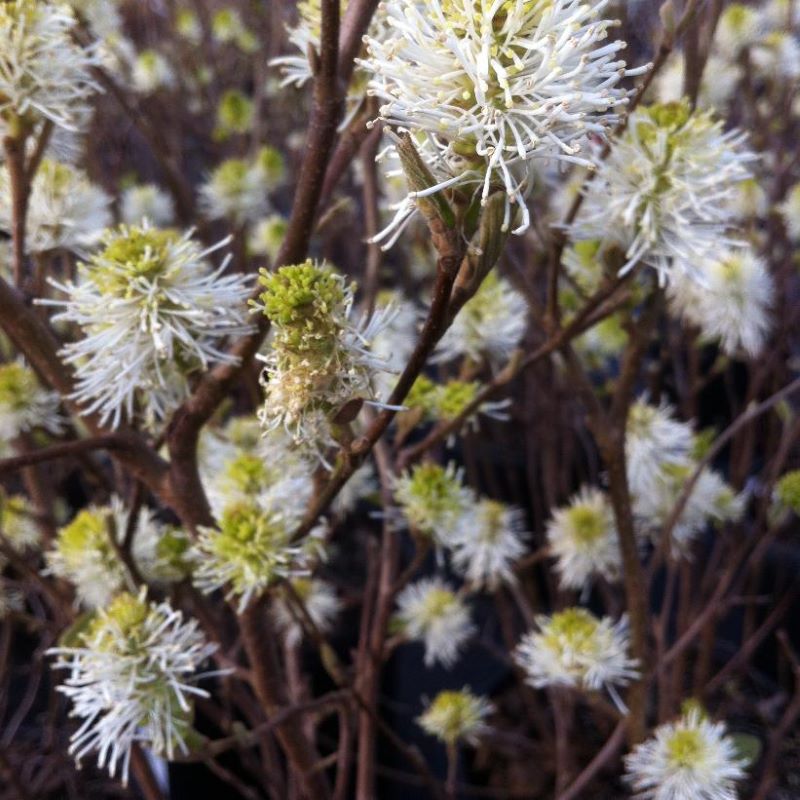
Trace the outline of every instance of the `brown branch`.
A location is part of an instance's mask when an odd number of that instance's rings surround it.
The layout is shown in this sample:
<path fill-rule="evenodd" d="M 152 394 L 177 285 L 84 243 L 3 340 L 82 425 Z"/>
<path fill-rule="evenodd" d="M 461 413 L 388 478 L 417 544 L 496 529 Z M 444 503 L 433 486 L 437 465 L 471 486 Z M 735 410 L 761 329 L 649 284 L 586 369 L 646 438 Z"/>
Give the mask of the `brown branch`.
<path fill-rule="evenodd" d="M 59 459 L 68 458 L 101 449 L 110 450 L 124 450 L 133 446 L 129 437 L 122 434 L 107 434 L 74 441 L 61 443 L 0 460 L 0 478 L 29 466 Z"/>

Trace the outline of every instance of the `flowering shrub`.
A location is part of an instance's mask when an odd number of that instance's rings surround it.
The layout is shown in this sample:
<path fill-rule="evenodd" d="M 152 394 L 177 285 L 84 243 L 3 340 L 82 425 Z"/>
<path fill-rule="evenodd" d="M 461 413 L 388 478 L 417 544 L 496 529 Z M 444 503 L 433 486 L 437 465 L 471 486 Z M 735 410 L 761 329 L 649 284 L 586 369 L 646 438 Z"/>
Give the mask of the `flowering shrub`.
<path fill-rule="evenodd" d="M 280 800 L 519 798 L 683 800 L 783 800 L 798 796 L 800 677 L 796 567 L 800 482 L 798 343 L 800 278 L 800 12 L 790 0 L 303 0 L 299 2 L 7 0 L 0 7 L 0 798 L 183 798 L 167 763 L 181 762 L 209 797 Z"/>

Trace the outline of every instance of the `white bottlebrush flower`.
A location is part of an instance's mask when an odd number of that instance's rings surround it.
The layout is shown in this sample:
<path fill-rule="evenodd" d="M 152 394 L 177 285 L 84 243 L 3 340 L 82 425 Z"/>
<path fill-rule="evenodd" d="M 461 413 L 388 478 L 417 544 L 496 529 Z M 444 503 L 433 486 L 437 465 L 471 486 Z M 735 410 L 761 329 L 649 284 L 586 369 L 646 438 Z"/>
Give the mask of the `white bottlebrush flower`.
<path fill-rule="evenodd" d="M 219 164 L 200 188 L 200 206 L 205 215 L 212 219 L 228 219 L 239 225 L 255 222 L 270 210 L 268 193 L 281 184 L 285 175 L 285 165 L 282 155 L 272 147 L 265 146 L 252 158 L 230 158 Z"/>
<path fill-rule="evenodd" d="M 523 638 L 516 652 L 516 659 L 525 672 L 529 683 L 534 687 L 561 686 L 595 690 L 603 688 L 613 692 L 616 685 L 624 685 L 637 677 L 637 662 L 628 656 L 627 622 L 624 618 L 615 624 L 609 617 L 597 618 L 586 610 L 575 607 L 547 616 L 537 617 L 537 630 L 530 631 Z"/>
<path fill-rule="evenodd" d="M 288 227 L 288 221 L 279 214 L 273 214 L 258 220 L 253 226 L 248 239 L 248 248 L 251 254 L 261 256 L 266 256 L 270 261 L 274 262 L 284 241 Z"/>
<path fill-rule="evenodd" d="M 61 128 L 76 129 L 86 117 L 87 101 L 98 88 L 91 78 L 90 68 L 97 62 L 92 50 L 81 47 L 72 39 L 71 31 L 76 21 L 67 5 L 32 0 L 8 0 L 0 4 L 0 126 L 4 127 L 16 117 L 35 122 L 44 118 Z"/>
<path fill-rule="evenodd" d="M 710 469 L 704 469 L 695 484 L 671 532 L 669 550 L 673 557 L 691 557 L 690 546 L 709 525 L 738 520 L 744 509 L 744 497 L 736 494 L 718 473 Z M 684 464 L 665 463 L 662 467 L 658 480 L 652 492 L 634 497 L 633 508 L 639 531 L 648 535 L 655 541 L 659 541 L 664 526 L 671 517 L 676 503 L 683 492 L 686 484 L 695 471 L 696 464 L 692 461 Z"/>
<path fill-rule="evenodd" d="M 464 485 L 462 472 L 452 462 L 445 468 L 433 462 L 424 462 L 395 478 L 394 491 L 395 500 L 410 526 L 441 544 L 448 545 L 452 542 L 462 518 L 472 507 L 475 501 L 472 491 Z"/>
<path fill-rule="evenodd" d="M 68 299 L 40 301 L 64 309 L 53 318 L 78 324 L 84 337 L 63 347 L 62 355 L 76 370 L 76 390 L 73 397 L 83 405 L 86 413 L 98 412 L 103 422 L 116 427 L 123 418 L 131 419 L 140 409 L 146 425 L 155 425 L 189 394 L 188 375 L 216 363 L 233 363 L 234 359 L 222 349 L 225 337 L 241 335 L 253 330 L 247 319 L 246 301 L 250 290 L 250 278 L 240 275 L 224 275 L 227 258 L 216 271 L 206 262 L 209 255 L 227 244 L 227 239 L 204 251 L 191 237 L 191 233 L 154 229 L 146 224 L 107 230 L 102 239 L 103 247 L 78 268 L 79 281 L 62 284 L 51 280 L 55 287 L 66 294 Z"/>
<path fill-rule="evenodd" d="M 783 202 L 778 207 L 781 213 L 790 239 L 794 242 L 800 242 L 800 182 L 793 185 L 787 194 Z"/>
<path fill-rule="evenodd" d="M 671 309 L 688 322 L 698 327 L 706 338 L 718 341 L 724 352 L 733 357 L 742 350 L 751 358 L 757 356 L 763 348 L 772 324 L 770 309 L 774 293 L 773 283 L 766 264 L 749 249 L 739 249 L 719 253 L 703 261 L 698 267 L 699 280 L 677 272 L 667 288 Z"/>
<path fill-rule="evenodd" d="M 39 428 L 56 435 L 62 433 L 64 420 L 59 413 L 59 395 L 42 388 L 34 372 L 20 360 L 4 364 L 0 364 L 0 445 L 8 443 L 23 433 Z"/>
<path fill-rule="evenodd" d="M 355 472 L 348 480 L 334 500 L 331 506 L 332 511 L 338 516 L 343 516 L 354 511 L 358 505 L 360 501 L 377 492 L 378 488 L 375 471 L 371 463 L 367 462 L 360 467 Z"/>
<path fill-rule="evenodd" d="M 225 588 L 227 599 L 237 598 L 240 612 L 280 579 L 307 576 L 315 559 L 322 555 L 321 528 L 316 529 L 302 542 L 292 543 L 291 538 L 294 528 L 292 516 L 287 517 L 280 509 L 266 510 L 251 502 L 241 502 L 224 509 L 217 528 L 202 528 L 192 554 L 194 566 L 193 580 L 200 590 L 206 593 Z"/>
<path fill-rule="evenodd" d="M 112 40 L 119 36 L 122 26 L 122 21 L 119 9 L 120 0 L 68 0 L 77 17 L 86 23 L 94 34 L 103 39 L 108 39 Z"/>
<path fill-rule="evenodd" d="M 501 583 L 514 581 L 513 566 L 527 550 L 525 542 L 529 535 L 526 529 L 524 512 L 520 509 L 508 506 L 495 500 L 481 499 L 469 508 L 460 518 L 456 529 L 448 544 L 452 551 L 452 558 L 455 569 L 468 581 L 477 587 L 485 587 L 492 590 L 498 587 Z"/>
<path fill-rule="evenodd" d="M 49 573 L 70 581 L 75 587 L 77 596 L 82 605 L 88 608 L 104 607 L 118 592 L 131 588 L 131 578 L 112 541 L 113 536 L 118 545 L 123 544 L 130 519 L 130 513 L 118 496 L 113 496 L 108 506 L 93 506 L 78 513 L 70 523 L 60 529 L 52 549 L 46 555 Z M 143 508 L 139 513 L 133 535 L 131 556 L 142 577 L 154 581 L 163 576 L 160 546 L 162 531 L 149 509 Z"/>
<path fill-rule="evenodd" d="M 659 726 L 652 738 L 638 745 L 625 759 L 627 781 L 636 793 L 637 800 L 737 800 L 736 782 L 745 777 L 745 762 L 739 757 L 734 740 L 726 734 L 725 725 L 706 720 L 697 709 L 693 709 L 674 722 Z"/>
<path fill-rule="evenodd" d="M 588 184 L 581 212 L 570 230 L 575 239 L 602 240 L 616 244 L 624 250 L 626 260 L 622 274 L 642 262 L 656 269 L 662 284 L 678 269 L 696 275 L 696 263 L 723 248 L 735 244 L 730 232 L 736 221 L 733 211 L 738 184 L 750 177 L 747 166 L 756 156 L 744 148 L 745 135 L 736 130 L 723 132 L 722 124 L 707 113 L 691 111 L 687 103 L 656 104 L 638 109 L 632 116 L 625 132 L 615 144 L 592 182 Z"/>
<path fill-rule="evenodd" d="M 476 696 L 468 688 L 457 691 L 444 691 L 439 693 L 428 706 L 424 713 L 417 718 L 419 725 L 427 732 L 446 744 L 450 745 L 461 742 L 477 743 L 481 735 L 487 730 L 486 719 L 494 709 L 491 703 L 483 697 Z"/>
<path fill-rule="evenodd" d="M 619 577 L 621 566 L 621 556 L 614 516 L 609 500 L 601 490 L 591 487 L 583 487 L 570 501 L 568 505 L 555 511 L 547 526 L 547 537 L 551 555 L 557 559 L 556 567 L 561 587 L 579 590 L 585 588 L 594 576 L 601 576 L 609 581 L 616 581 Z"/>
<path fill-rule="evenodd" d="M 422 579 L 404 588 L 397 598 L 398 611 L 397 616 L 407 636 L 411 639 L 422 641 L 425 647 L 424 664 L 429 667 L 437 663 L 448 669 L 455 664 L 467 640 L 473 635 L 475 628 L 470 619 L 469 609 L 460 597 L 439 577 Z"/>
<path fill-rule="evenodd" d="M 173 223 L 175 215 L 172 198 L 158 186 L 154 184 L 144 184 L 129 187 L 123 191 L 120 206 L 120 216 L 122 222 L 132 225 L 140 225 L 146 220 L 158 227 L 167 227 Z"/>
<path fill-rule="evenodd" d="M 573 163 L 591 163 L 584 150 L 588 135 L 602 136 L 616 123 L 629 94 L 619 85 L 626 75 L 640 74 L 641 70 L 628 70 L 616 56 L 626 43 L 606 41 L 615 23 L 602 17 L 607 0 L 589 4 L 578 0 L 434 0 L 395 0 L 386 4 L 388 34 L 367 39 L 368 58 L 362 63 L 373 75 L 369 90 L 383 103 L 379 113 L 385 122 L 420 135 L 418 140 L 441 189 L 456 184 L 473 188 L 483 200 L 497 187 L 507 194 L 505 229 L 510 227 L 515 209 L 520 208 L 519 233 L 529 226 L 525 197 L 530 187 L 532 160 L 555 159 Z"/>
<path fill-rule="evenodd" d="M 45 159 L 41 164 L 32 182 L 26 226 L 26 249 L 32 253 L 40 253 L 61 248 L 69 250 L 80 250 L 96 244 L 106 227 L 111 223 L 110 198 L 103 190 L 91 183 L 84 172 L 75 167 Z M 13 213 L 8 169 L 3 166 L 0 170 L 0 229 L 10 232 L 12 227 Z"/>
<path fill-rule="evenodd" d="M 373 376 L 386 365 L 371 352 L 371 343 L 386 323 L 390 312 L 377 312 L 367 321 L 356 325 L 351 321 L 354 287 L 329 265 L 309 260 L 302 264 L 282 267 L 274 274 L 262 269 L 260 281 L 265 288 L 258 307 L 271 321 L 273 332 L 268 353 L 259 357 L 266 365 L 261 377 L 265 388 L 265 401 L 259 416 L 265 429 L 284 428 L 301 448 L 317 454 L 324 463 L 324 450 L 335 443 L 330 428 L 331 420 L 350 401 L 376 401 Z"/>
<path fill-rule="evenodd" d="M 27 498 L 21 495 L 7 496 L 0 490 L 0 541 L 12 548 L 20 556 L 38 550 L 41 543 L 41 533 L 36 520 L 36 510 Z M 0 553 L 0 571 L 4 565 L 6 560 L 3 553 Z"/>
<path fill-rule="evenodd" d="M 491 271 L 474 296 L 465 304 L 437 346 L 433 361 L 447 361 L 460 357 L 467 357 L 478 364 L 484 356 L 494 365 L 503 365 L 520 342 L 527 328 L 528 309 L 526 300 L 508 281 Z"/>
<path fill-rule="evenodd" d="M 764 32 L 763 17 L 762 12 L 757 8 L 735 1 L 726 7 L 719 18 L 714 37 L 714 45 L 722 55 L 731 60 L 735 60 L 743 49 L 754 44 Z"/>
<path fill-rule="evenodd" d="M 313 493 L 313 466 L 297 452 L 290 449 L 284 437 L 273 434 L 267 437 L 271 443 L 251 448 L 234 448 L 228 457 L 223 460 L 218 471 L 208 481 L 208 493 L 213 512 L 218 516 L 222 514 L 225 508 L 240 502 L 254 502 L 265 510 L 279 509 L 287 520 L 300 520 Z"/>
<path fill-rule="evenodd" d="M 341 603 L 334 588 L 326 582 L 312 578 L 297 578 L 290 581 L 295 593 L 302 602 L 312 622 L 321 633 L 326 634 L 332 630 L 341 610 Z M 305 632 L 300 612 L 294 608 L 294 598 L 287 598 L 285 592 L 281 592 L 274 599 L 271 610 L 278 628 L 283 634 L 289 646 L 296 646 L 302 641 Z"/>
<path fill-rule="evenodd" d="M 58 689 L 69 698 L 72 704 L 70 715 L 83 721 L 71 738 L 70 752 L 79 764 L 88 753 L 96 751 L 99 768 L 107 768 L 112 777 L 120 773 L 123 783 L 127 783 L 132 745 L 139 743 L 170 760 L 177 752 L 188 753 L 187 739 L 192 729 L 193 697 L 208 697 L 207 692 L 197 687 L 198 680 L 204 676 L 196 671 L 216 650 L 217 645 L 208 643 L 194 620 L 188 621 L 166 603 L 147 603 L 143 592 L 138 597 L 122 593 L 95 616 L 75 644 L 51 649 L 47 653 L 57 657 L 52 668 L 69 670 L 69 675 Z"/>
<path fill-rule="evenodd" d="M 175 86 L 176 80 L 173 70 L 166 58 L 160 53 L 152 49 L 148 49 L 138 53 L 132 66 L 131 78 L 134 89 L 141 94 L 151 94 L 161 89 L 167 89 Z"/>
<path fill-rule="evenodd" d="M 750 179 L 739 184 L 739 191 L 734 205 L 735 213 L 744 220 L 754 219 L 765 219 L 770 212 L 770 202 L 764 187 L 755 179 Z"/>
<path fill-rule="evenodd" d="M 751 62 L 759 73 L 769 80 L 779 78 L 789 82 L 796 81 L 800 76 L 800 44 L 794 35 L 783 31 L 775 31 L 762 39 L 751 51 Z"/>
<path fill-rule="evenodd" d="M 658 495 L 663 470 L 665 466 L 686 466 L 689 462 L 694 443 L 694 436 L 690 425 L 675 419 L 673 411 L 665 402 L 656 407 L 638 399 L 631 407 L 626 425 L 625 446 L 627 473 L 630 491 L 636 503 Z"/>

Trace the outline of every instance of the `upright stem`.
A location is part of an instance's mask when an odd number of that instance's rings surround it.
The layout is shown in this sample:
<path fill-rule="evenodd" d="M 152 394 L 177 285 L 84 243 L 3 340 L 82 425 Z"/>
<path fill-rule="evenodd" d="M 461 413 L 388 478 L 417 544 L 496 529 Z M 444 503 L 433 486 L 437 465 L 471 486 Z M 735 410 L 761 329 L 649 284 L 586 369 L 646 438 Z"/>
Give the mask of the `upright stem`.
<path fill-rule="evenodd" d="M 26 136 L 21 132 L 16 135 L 8 135 L 4 138 L 3 142 L 10 182 L 10 188 L 12 207 L 12 259 L 15 284 L 18 288 L 22 287 L 25 276 L 25 255 L 26 221 L 27 216 L 30 182 L 25 170 L 25 148 Z"/>
<path fill-rule="evenodd" d="M 455 741 L 447 744 L 447 774 L 445 792 L 446 800 L 457 800 L 458 755 L 458 745 Z"/>

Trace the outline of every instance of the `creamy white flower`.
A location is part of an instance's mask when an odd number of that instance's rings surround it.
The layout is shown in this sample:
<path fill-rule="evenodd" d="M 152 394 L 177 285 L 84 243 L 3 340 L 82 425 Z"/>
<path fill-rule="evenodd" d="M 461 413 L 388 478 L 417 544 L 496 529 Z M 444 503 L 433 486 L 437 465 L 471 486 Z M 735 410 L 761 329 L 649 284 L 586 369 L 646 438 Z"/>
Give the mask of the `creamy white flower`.
<path fill-rule="evenodd" d="M 91 48 L 84 48 L 75 43 L 71 35 L 75 20 L 68 6 L 62 4 L 41 2 L 37 0 L 8 0 L 0 4 L 0 127 L 4 127 L 16 116 L 35 122 L 44 118 L 61 128 L 76 129 L 86 117 L 88 100 L 98 88 L 91 78 L 90 68 L 96 63 L 96 56 Z"/>
<path fill-rule="evenodd" d="M 64 420 L 59 411 L 60 400 L 58 394 L 42 388 L 34 372 L 23 361 L 19 360 L 0 365 L 0 443 L 9 443 L 21 434 L 40 428 L 57 435 L 63 431 Z"/>
<path fill-rule="evenodd" d="M 483 499 L 473 504 L 459 519 L 452 537 L 448 540 L 454 567 L 465 579 L 478 588 L 484 587 L 493 590 L 502 583 L 514 581 L 513 566 L 527 550 L 525 542 L 530 534 L 526 531 L 525 513 L 521 510 L 493 500 Z"/>
<path fill-rule="evenodd" d="M 766 264 L 748 248 L 719 253 L 698 265 L 698 280 L 694 279 L 685 274 L 676 273 L 667 290 L 671 309 L 688 322 L 700 328 L 704 336 L 719 341 L 722 350 L 733 357 L 742 350 L 751 358 L 757 356 L 764 346 L 772 324 L 770 310 L 774 293 L 773 283 Z"/>
<path fill-rule="evenodd" d="M 325 527 L 319 526 L 302 541 L 295 543 L 291 540 L 295 520 L 280 509 L 265 510 L 251 500 L 227 506 L 220 517 L 217 528 L 202 528 L 192 554 L 194 565 L 193 579 L 196 586 L 205 593 L 225 588 L 227 600 L 238 599 L 237 606 L 239 613 L 280 579 L 307 576 L 315 560 L 323 556 L 321 539 Z"/>
<path fill-rule="evenodd" d="M 539 616 L 536 621 L 538 630 L 529 631 L 523 638 L 516 651 L 516 660 L 525 672 L 529 683 L 536 688 L 551 686 L 563 686 L 594 690 L 605 688 L 612 691 L 615 685 L 624 685 L 637 677 L 637 662 L 628 656 L 627 622 L 625 618 L 615 623 L 607 616 L 601 619 L 578 607 L 558 612 L 551 616 Z"/>
<path fill-rule="evenodd" d="M 625 446 L 627 474 L 630 490 L 635 502 L 646 502 L 647 498 L 658 497 L 664 466 L 684 467 L 689 464 L 694 441 L 691 426 L 675 419 L 672 408 L 663 402 L 658 406 L 651 405 L 639 399 L 630 408 L 626 427 Z"/>
<path fill-rule="evenodd" d="M 720 16 L 714 36 L 714 45 L 724 57 L 734 60 L 743 49 L 754 44 L 764 32 L 764 27 L 762 14 L 759 9 L 739 2 L 734 2 L 727 6 Z"/>
<path fill-rule="evenodd" d="M 747 165 L 757 157 L 744 148 L 745 135 L 737 130 L 723 132 L 722 123 L 713 119 L 708 113 L 694 112 L 684 102 L 640 108 L 634 113 L 626 130 L 585 190 L 586 198 L 578 218 L 569 230 L 575 239 L 606 240 L 624 249 L 626 261 L 621 274 L 643 262 L 657 269 L 661 284 L 678 269 L 696 275 L 698 261 L 736 243 L 730 234 L 736 222 L 733 209 L 738 184 L 750 177 Z"/>
<path fill-rule="evenodd" d="M 397 598 L 398 617 L 408 638 L 423 641 L 425 648 L 424 664 L 429 667 L 438 663 L 447 669 L 455 664 L 465 644 L 475 631 L 467 606 L 445 581 L 437 577 L 422 579 L 404 588 Z"/>
<path fill-rule="evenodd" d="M 47 654 L 57 656 L 53 668 L 69 670 L 70 674 L 58 689 L 69 698 L 72 704 L 70 715 L 83 721 L 71 738 L 70 752 L 79 764 L 89 752 L 96 751 L 98 767 L 107 768 L 112 777 L 120 772 L 123 783 L 127 783 L 132 745 L 140 743 L 169 759 L 179 752 L 188 753 L 187 736 L 191 730 L 194 696 L 207 697 L 208 693 L 195 685 L 201 677 L 196 671 L 218 647 L 207 643 L 195 620 L 187 621 L 166 603 L 147 603 L 142 592 L 138 598 L 129 594 L 121 594 L 104 610 L 99 611 L 75 646 L 52 648 Z"/>
<path fill-rule="evenodd" d="M 79 18 L 85 21 L 93 32 L 99 37 L 106 39 L 113 39 L 119 35 L 122 27 L 122 21 L 118 7 L 121 0 L 69 0 L 69 4 Z"/>
<path fill-rule="evenodd" d="M 526 300 L 508 280 L 490 271 L 476 293 L 462 308 L 438 345 L 433 361 L 447 361 L 464 356 L 478 363 L 485 357 L 496 366 L 504 364 L 521 340 L 527 328 L 528 309 Z"/>
<path fill-rule="evenodd" d="M 690 546 L 710 524 L 736 520 L 743 514 L 745 498 L 736 494 L 718 473 L 710 469 L 704 469 L 695 484 L 672 530 L 669 547 L 672 557 L 690 557 Z M 658 542 L 664 525 L 671 518 L 676 502 L 683 492 L 686 482 L 695 471 L 696 464 L 691 461 L 685 464 L 664 464 L 652 492 L 634 497 L 633 509 L 636 517 L 638 530 Z"/>
<path fill-rule="evenodd" d="M 371 352 L 371 343 L 388 322 L 392 311 L 379 310 L 368 319 L 355 324 L 351 321 L 354 287 L 329 265 L 309 260 L 302 264 L 281 267 L 275 274 L 262 269 L 260 281 L 265 288 L 258 308 L 271 320 L 273 333 L 268 353 L 257 357 L 266 365 L 261 377 L 265 390 L 265 400 L 259 416 L 266 430 L 283 427 L 300 447 L 316 455 L 326 467 L 325 451 L 336 444 L 331 428 L 332 420 L 349 402 L 376 402 L 373 375 L 385 368 L 385 363 Z"/>
<path fill-rule="evenodd" d="M 463 485 L 463 473 L 452 462 L 445 468 L 433 462 L 424 462 L 395 478 L 394 487 L 395 500 L 409 524 L 423 534 L 430 537 L 438 544 L 449 545 L 453 540 L 462 518 L 474 505 L 474 496 L 471 490 Z"/>
<path fill-rule="evenodd" d="M 332 630 L 341 610 L 341 603 L 334 588 L 329 584 L 318 579 L 296 578 L 291 583 L 295 593 L 302 602 L 312 622 L 321 633 L 326 634 Z M 296 646 L 302 641 L 305 632 L 300 614 L 294 607 L 293 600 L 287 599 L 285 591 L 276 596 L 270 609 L 275 619 L 277 627 L 283 634 L 289 646 Z"/>
<path fill-rule="evenodd" d="M 60 248 L 71 250 L 81 250 L 97 243 L 106 227 L 111 223 L 110 198 L 103 190 L 91 183 L 83 170 L 45 158 L 41 164 L 32 182 L 26 226 L 26 249 L 32 253 L 40 253 Z M 13 215 L 9 177 L 7 168 L 3 166 L 0 170 L 0 229 L 11 232 Z"/>
<path fill-rule="evenodd" d="M 65 579 L 74 584 L 78 599 L 85 608 L 99 608 L 105 605 L 119 592 L 132 588 L 131 577 L 126 566 L 122 562 L 112 541 L 112 536 L 118 545 L 123 544 L 130 519 L 130 513 L 118 496 L 114 495 L 107 506 L 93 506 L 78 513 L 70 523 L 60 529 L 52 549 L 46 555 L 49 573 Z M 154 581 L 163 576 L 159 547 L 163 532 L 149 509 L 143 508 L 139 513 L 133 533 L 131 556 L 142 577 Z"/>
<path fill-rule="evenodd" d="M 274 214 L 259 220 L 254 224 L 248 239 L 248 248 L 253 255 L 265 256 L 274 262 L 284 241 L 288 226 L 287 220 L 279 214 Z"/>
<path fill-rule="evenodd" d="M 85 406 L 85 414 L 98 412 L 103 422 L 116 427 L 124 417 L 130 419 L 140 410 L 146 425 L 156 425 L 189 394 L 188 375 L 216 363 L 234 363 L 236 359 L 222 349 L 224 338 L 247 333 L 253 329 L 247 321 L 246 301 L 252 284 L 247 275 L 224 275 L 228 259 L 216 270 L 205 259 L 227 243 L 227 239 L 204 251 L 192 238 L 190 233 L 153 229 L 144 224 L 105 231 L 102 248 L 78 267 L 78 283 L 50 282 L 67 295 L 67 299 L 39 301 L 64 309 L 53 318 L 76 323 L 84 334 L 82 339 L 67 344 L 61 350 L 66 362 L 76 368 L 76 388 L 73 398 Z"/>
<path fill-rule="evenodd" d="M 637 746 L 625 759 L 627 781 L 632 787 L 638 800 L 737 800 L 736 782 L 745 777 L 745 764 L 738 755 L 735 742 L 727 735 L 723 724 L 710 722 L 693 709 L 676 722 L 662 725 L 656 729 L 654 737 Z"/>
<path fill-rule="evenodd" d="M 3 542 L 12 548 L 16 554 L 23 555 L 37 551 L 41 543 L 41 532 L 36 519 L 36 510 L 27 498 L 22 495 L 7 496 L 0 491 L 0 536 Z M 0 552 L 0 571 L 6 563 L 6 556 Z"/>
<path fill-rule="evenodd" d="M 159 227 L 166 227 L 173 223 L 175 214 L 172 198 L 158 186 L 154 184 L 144 184 L 129 187 L 123 191 L 120 206 L 120 214 L 122 222 L 133 225 L 140 225 L 146 220 Z"/>
<path fill-rule="evenodd" d="M 770 202 L 766 192 L 761 184 L 756 179 L 750 179 L 739 184 L 739 191 L 734 204 L 735 213 L 744 220 L 753 218 L 764 219 L 768 215 L 770 208 Z"/>
<path fill-rule="evenodd" d="M 751 57 L 752 63 L 763 76 L 768 79 L 774 79 L 778 77 L 786 81 L 794 81 L 800 78 L 800 44 L 794 36 L 784 31 L 777 31 L 768 35 L 752 48 Z"/>
<path fill-rule="evenodd" d="M 475 744 L 487 729 L 485 720 L 495 708 L 486 698 L 474 695 L 469 689 L 465 688 L 459 691 L 444 691 L 439 693 L 428 706 L 424 713 L 416 720 L 426 732 L 451 745 L 462 740 Z"/>
<path fill-rule="evenodd" d="M 161 89 L 173 88 L 176 84 L 176 79 L 172 68 L 166 58 L 160 53 L 151 49 L 138 53 L 132 67 L 132 83 L 135 90 L 143 94 L 151 94 Z"/>
<path fill-rule="evenodd" d="M 348 480 L 332 503 L 331 508 L 336 515 L 343 516 L 354 511 L 361 500 L 378 491 L 378 485 L 374 468 L 371 462 L 367 462 L 360 467 L 355 472 Z"/>
<path fill-rule="evenodd" d="M 546 532 L 551 553 L 557 560 L 556 566 L 561 587 L 573 589 L 583 589 L 594 576 L 600 576 L 609 581 L 618 581 L 621 567 L 621 556 L 614 516 L 609 500 L 601 490 L 591 487 L 583 487 L 570 501 L 568 505 L 555 511 L 552 518 L 548 523 Z"/>
<path fill-rule="evenodd" d="M 505 229 L 510 227 L 513 215 L 520 209 L 519 233 L 530 225 L 524 197 L 530 188 L 532 159 L 553 159 L 588 164 L 591 158 L 583 152 L 588 135 L 603 136 L 616 122 L 629 94 L 618 85 L 626 75 L 640 74 L 641 70 L 628 70 L 616 56 L 626 43 L 605 41 L 615 23 L 601 17 L 608 3 L 604 0 L 590 4 L 576 0 L 430 0 L 396 0 L 386 3 L 388 33 L 379 39 L 367 37 L 368 58 L 362 64 L 374 74 L 369 90 L 384 103 L 379 112 L 386 123 L 421 134 L 418 141 L 442 189 L 452 185 L 471 186 L 484 201 L 497 186 L 507 194 Z"/>
<path fill-rule="evenodd" d="M 409 360 L 417 342 L 420 320 L 417 305 L 397 292 L 389 291 L 379 294 L 377 305 L 382 309 L 391 309 L 392 313 L 385 326 L 373 339 L 371 349 L 372 353 L 385 364 L 383 371 L 376 376 L 376 387 L 378 396 L 384 399 L 388 398 L 397 381 L 397 377 Z"/>

